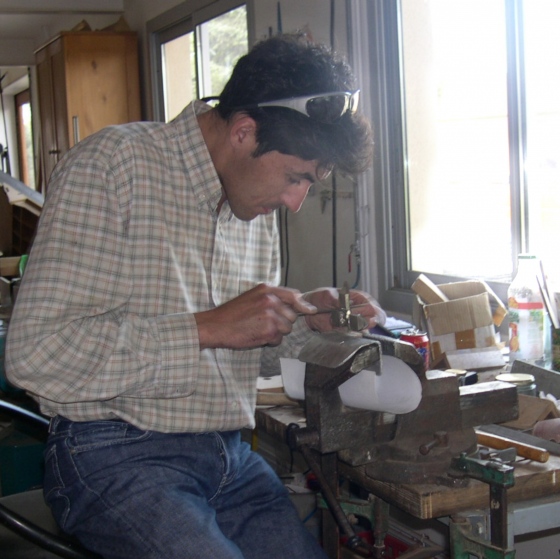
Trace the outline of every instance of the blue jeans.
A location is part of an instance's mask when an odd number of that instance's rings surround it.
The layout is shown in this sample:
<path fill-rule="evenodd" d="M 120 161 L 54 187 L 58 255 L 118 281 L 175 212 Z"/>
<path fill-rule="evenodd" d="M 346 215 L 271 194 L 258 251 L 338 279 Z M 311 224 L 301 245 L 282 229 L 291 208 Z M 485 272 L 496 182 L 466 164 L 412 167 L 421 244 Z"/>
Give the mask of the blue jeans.
<path fill-rule="evenodd" d="M 46 450 L 45 497 L 62 529 L 78 538 L 84 546 L 110 559 L 326 559 L 325 553 L 301 522 L 284 486 L 262 458 L 241 441 L 239 432 L 192 434 L 168 434 L 139 430 L 127 423 L 118 421 L 73 422 L 57 416 L 51 423 L 51 432 Z"/>

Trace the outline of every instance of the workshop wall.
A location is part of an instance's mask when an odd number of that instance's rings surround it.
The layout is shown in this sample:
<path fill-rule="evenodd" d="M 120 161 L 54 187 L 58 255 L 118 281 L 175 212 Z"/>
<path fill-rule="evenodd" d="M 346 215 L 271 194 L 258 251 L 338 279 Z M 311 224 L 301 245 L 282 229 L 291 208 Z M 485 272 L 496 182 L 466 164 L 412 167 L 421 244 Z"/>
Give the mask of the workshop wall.
<path fill-rule="evenodd" d="M 297 214 L 282 213 L 283 284 L 305 291 L 327 285 L 341 287 L 346 281 L 351 288 L 358 281 L 358 268 L 355 252 L 355 186 L 353 180 L 338 175 L 333 179 L 313 186 L 301 209 Z M 315 40 L 332 46 L 346 57 L 348 49 L 346 1 L 335 0 L 331 3 L 323 0 L 259 0 L 253 2 L 255 36 L 257 40 L 279 32 L 305 31 Z"/>

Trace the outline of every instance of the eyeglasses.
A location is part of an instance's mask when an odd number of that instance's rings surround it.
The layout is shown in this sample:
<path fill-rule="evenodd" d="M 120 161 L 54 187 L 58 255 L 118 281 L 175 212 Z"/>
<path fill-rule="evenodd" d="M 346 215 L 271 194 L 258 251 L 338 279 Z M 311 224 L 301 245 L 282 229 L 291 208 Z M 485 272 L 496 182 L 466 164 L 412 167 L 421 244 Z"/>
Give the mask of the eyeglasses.
<path fill-rule="evenodd" d="M 333 92 L 268 101 L 242 107 L 240 109 L 275 107 L 288 108 L 299 112 L 313 119 L 330 125 L 347 113 L 353 114 L 357 111 L 360 89 L 353 92 Z"/>

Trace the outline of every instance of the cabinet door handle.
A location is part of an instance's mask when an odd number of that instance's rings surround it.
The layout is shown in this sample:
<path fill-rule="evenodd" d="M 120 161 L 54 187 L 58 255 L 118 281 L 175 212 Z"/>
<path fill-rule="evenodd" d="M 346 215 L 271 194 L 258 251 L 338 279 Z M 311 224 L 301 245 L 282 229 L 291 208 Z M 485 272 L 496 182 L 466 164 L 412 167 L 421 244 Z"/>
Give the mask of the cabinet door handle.
<path fill-rule="evenodd" d="M 73 127 L 74 145 L 78 143 L 80 141 L 79 126 L 79 117 L 77 116 L 73 116 L 72 119 Z"/>
<path fill-rule="evenodd" d="M 53 155 L 57 155 L 61 153 L 62 152 L 58 149 L 52 149 L 48 151 L 48 154 Z"/>

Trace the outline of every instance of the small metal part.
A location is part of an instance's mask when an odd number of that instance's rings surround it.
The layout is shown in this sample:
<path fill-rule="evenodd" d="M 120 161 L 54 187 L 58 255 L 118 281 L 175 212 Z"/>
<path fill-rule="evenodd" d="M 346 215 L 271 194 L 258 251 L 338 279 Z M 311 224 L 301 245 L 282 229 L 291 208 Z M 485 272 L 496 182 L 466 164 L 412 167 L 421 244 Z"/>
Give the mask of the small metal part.
<path fill-rule="evenodd" d="M 501 450 L 497 450 L 488 448 L 480 448 L 478 451 L 479 458 L 482 460 L 497 460 L 505 464 L 514 464 L 517 458 L 517 452 L 515 448 L 509 448 Z"/>
<path fill-rule="evenodd" d="M 369 321 L 362 316 L 358 315 L 350 314 L 348 318 L 348 326 L 351 331 L 359 332 L 363 330 L 368 327 Z"/>
<path fill-rule="evenodd" d="M 426 455 L 435 447 L 444 447 L 448 446 L 448 433 L 444 431 L 438 431 L 433 434 L 433 439 L 429 442 L 420 446 L 419 449 L 420 454 Z"/>
<path fill-rule="evenodd" d="M 361 305 L 352 306 L 352 302 L 350 298 L 350 290 L 347 283 L 345 282 L 343 287 L 339 291 L 339 309 L 334 309 L 331 313 L 331 322 L 335 328 L 346 328 L 352 332 L 359 332 L 367 328 L 369 324 L 368 320 L 360 315 L 351 313 L 354 308 Z"/>
<path fill-rule="evenodd" d="M 305 313 L 301 312 L 296 314 L 298 317 L 305 316 L 313 316 L 319 314 L 324 314 L 331 313 L 334 311 L 338 311 L 341 309 L 335 308 L 337 309 L 331 308 L 318 308 L 316 312 L 311 314 L 309 313 Z M 351 312 L 359 308 L 361 308 L 369 305 L 371 303 L 359 303 L 361 304 L 352 305 L 350 308 Z"/>
<path fill-rule="evenodd" d="M 362 303 L 353 305 L 350 296 L 350 290 L 346 281 L 343 287 L 339 291 L 339 304 L 338 308 L 328 309 L 317 309 L 316 314 L 331 313 L 331 322 L 334 328 L 345 328 L 349 332 L 361 332 L 367 328 L 369 324 L 369 320 L 358 314 L 352 314 L 355 309 L 369 305 L 369 303 Z M 298 316 L 308 316 L 308 313 L 298 313 Z"/>

